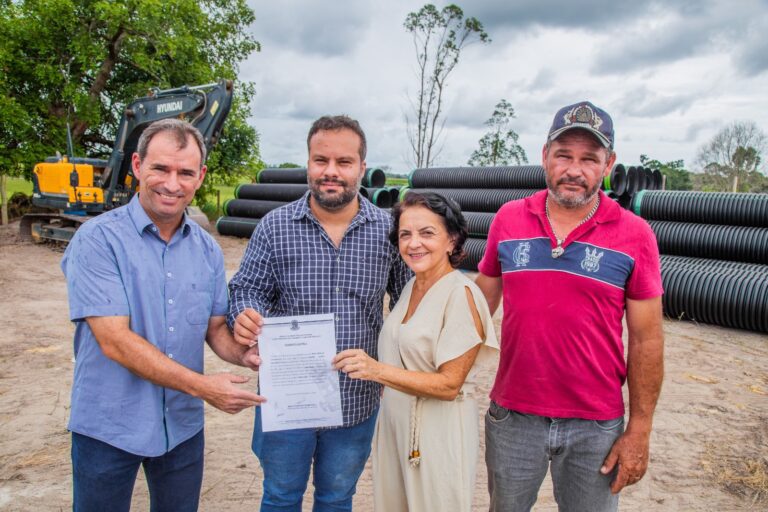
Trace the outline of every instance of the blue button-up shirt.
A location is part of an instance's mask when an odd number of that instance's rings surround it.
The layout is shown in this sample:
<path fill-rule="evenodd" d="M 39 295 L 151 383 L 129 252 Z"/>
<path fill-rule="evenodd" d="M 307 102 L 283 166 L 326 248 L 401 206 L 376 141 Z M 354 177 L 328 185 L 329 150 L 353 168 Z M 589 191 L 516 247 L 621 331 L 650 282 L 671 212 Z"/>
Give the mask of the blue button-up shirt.
<path fill-rule="evenodd" d="M 403 287 L 412 275 L 388 237 L 392 222 L 390 215 L 359 196 L 360 208 L 344 235 L 338 249 L 309 209 L 309 191 L 302 199 L 272 211 L 262 219 L 254 231 L 238 271 L 230 282 L 230 304 L 229 325 L 245 308 L 252 308 L 268 317 L 333 313 L 335 317 L 337 349 L 363 348 L 372 357 L 377 357 L 377 340 L 383 321 L 383 300 L 386 291 L 390 293 L 391 305 L 395 303 Z M 374 382 L 350 379 L 340 371 L 340 385 L 344 426 L 354 425 L 370 417 L 378 404 L 381 386 Z"/>
<path fill-rule="evenodd" d="M 181 392 L 161 387 L 139 377 L 104 355 L 85 319 L 89 317 L 130 316 L 130 329 L 150 342 L 171 359 L 197 372 L 203 373 L 204 342 L 210 316 L 224 316 L 228 309 L 223 253 L 212 237 L 187 217 L 168 243 L 161 239 L 157 228 L 140 205 L 137 194 L 129 204 L 98 216 L 81 226 L 67 247 L 62 264 L 68 287 L 70 318 L 75 323 L 74 350 L 76 359 L 71 401 L 70 430 L 99 440 L 131 453 L 144 456 L 162 455 L 199 432 L 203 426 L 203 405 L 201 400 Z"/>

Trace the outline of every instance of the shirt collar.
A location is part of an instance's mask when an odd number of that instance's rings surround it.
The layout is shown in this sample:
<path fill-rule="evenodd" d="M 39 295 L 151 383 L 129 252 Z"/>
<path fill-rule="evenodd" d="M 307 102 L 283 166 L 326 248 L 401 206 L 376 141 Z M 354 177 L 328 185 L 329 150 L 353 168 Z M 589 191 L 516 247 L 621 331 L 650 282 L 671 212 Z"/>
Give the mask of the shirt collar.
<path fill-rule="evenodd" d="M 128 212 L 133 224 L 139 235 L 148 229 L 155 228 L 154 224 L 140 203 L 138 193 L 135 193 L 127 206 Z M 181 231 L 182 235 L 186 237 L 189 233 L 191 228 L 188 222 L 188 217 L 185 211 L 182 218 Z"/>
<path fill-rule="evenodd" d="M 600 223 L 605 223 L 614 221 L 619 219 L 621 206 L 617 203 L 609 198 L 602 190 L 597 190 L 600 197 L 600 204 L 594 216 L 595 222 Z M 533 214 L 539 216 L 544 216 L 546 207 L 545 202 L 549 191 L 545 189 L 525 199 L 528 210 Z"/>
<path fill-rule="evenodd" d="M 358 192 L 358 198 L 360 207 L 352 221 L 352 224 L 363 221 L 370 222 L 374 220 L 373 210 L 374 206 Z M 297 207 L 292 217 L 292 220 L 298 220 L 307 217 L 313 218 L 309 204 L 310 191 L 307 191 L 303 197 L 297 201 Z"/>

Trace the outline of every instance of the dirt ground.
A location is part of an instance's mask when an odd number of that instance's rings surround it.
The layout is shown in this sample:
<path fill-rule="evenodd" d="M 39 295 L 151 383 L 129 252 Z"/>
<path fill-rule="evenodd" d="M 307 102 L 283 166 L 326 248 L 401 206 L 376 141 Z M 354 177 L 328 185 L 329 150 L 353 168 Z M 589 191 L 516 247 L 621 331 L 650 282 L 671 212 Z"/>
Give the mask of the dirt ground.
<path fill-rule="evenodd" d="M 768 335 L 669 320 L 665 322 L 666 344 L 666 376 L 652 438 L 650 470 L 642 481 L 623 492 L 620 509 L 628 511 L 708 510 L 713 511 L 768 510 L 768 351 Z M 59 267 L 61 248 L 19 242 L 17 222 L 7 226 L 0 226 L 0 447 L 0 511 L 42 511 L 71 509 L 70 437 L 66 429 L 72 373 L 72 326 L 68 320 L 65 283 Z M 206 406 L 206 461 L 201 503 L 202 511 L 256 511 L 261 493 L 261 474 L 257 460 L 250 450 L 252 411 L 231 416 Z M 247 241 L 221 236 L 229 276 L 237 269 Z M 361 478 L 354 502 L 355 510 L 371 511 L 372 480 L 369 467 Z M 474 502 L 476 510 L 487 510 L 486 474 L 483 461 L 478 459 L 478 478 Z M 230 371 L 248 375 L 248 370 L 229 367 L 209 351 L 206 357 L 206 372 Z M 134 510 L 148 510 L 147 487 L 141 475 L 134 491 Z M 546 481 L 534 510 L 556 510 L 550 484 Z M 488 371 L 482 393 L 486 397 L 494 375 Z M 305 500 L 305 510 L 311 509 L 311 485 Z M 480 409 L 484 412 L 488 398 L 483 398 Z"/>

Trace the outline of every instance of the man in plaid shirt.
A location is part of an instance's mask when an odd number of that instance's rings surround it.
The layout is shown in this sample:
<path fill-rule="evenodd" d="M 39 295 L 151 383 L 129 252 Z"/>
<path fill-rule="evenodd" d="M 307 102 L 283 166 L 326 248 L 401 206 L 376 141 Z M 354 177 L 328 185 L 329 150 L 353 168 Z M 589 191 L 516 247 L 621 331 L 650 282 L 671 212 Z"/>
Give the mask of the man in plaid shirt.
<path fill-rule="evenodd" d="M 264 316 L 272 317 L 331 313 L 335 315 L 338 351 L 359 347 L 376 358 L 378 337 L 383 321 L 383 298 L 388 291 L 393 305 L 411 274 L 388 239 L 392 218 L 358 194 L 365 168 L 366 138 L 358 123 L 346 116 L 325 116 L 315 121 L 308 135 L 308 192 L 303 198 L 271 212 L 263 218 L 252 235 L 239 270 L 230 283 L 230 310 L 228 321 L 238 342 L 249 345 L 256 344 Z M 380 385 L 371 381 L 353 380 L 340 372 L 343 427 L 328 429 L 302 429 L 262 433 L 260 409 L 256 409 L 252 448 L 263 468 L 264 478 L 261 511 L 299 511 L 313 461 L 314 487 L 314 510 L 351 510 L 356 484 L 368 457 L 379 403 Z"/>

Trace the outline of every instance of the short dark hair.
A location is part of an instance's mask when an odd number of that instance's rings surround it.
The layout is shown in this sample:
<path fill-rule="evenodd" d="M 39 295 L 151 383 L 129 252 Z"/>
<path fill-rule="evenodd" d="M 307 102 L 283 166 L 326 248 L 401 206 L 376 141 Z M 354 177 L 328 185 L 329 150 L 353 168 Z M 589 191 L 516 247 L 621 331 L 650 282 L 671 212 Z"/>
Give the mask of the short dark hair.
<path fill-rule="evenodd" d="M 416 192 L 408 191 L 402 201 L 397 203 L 392 209 L 393 226 L 389 236 L 390 242 L 397 247 L 399 236 L 399 220 L 403 211 L 408 208 L 418 206 L 426 208 L 442 218 L 449 236 L 454 242 L 454 247 L 449 257 L 449 261 L 452 267 L 456 268 L 466 256 L 463 246 L 468 235 L 467 223 L 458 204 L 454 200 L 432 192 Z"/>
<path fill-rule="evenodd" d="M 170 118 L 152 122 L 142 133 L 138 142 L 136 151 L 142 161 L 145 159 L 151 139 L 160 132 L 167 132 L 176 139 L 179 148 L 183 149 L 187 147 L 189 137 L 192 137 L 199 149 L 201 154 L 201 168 L 206 159 L 206 148 L 203 137 L 199 130 L 189 122 L 175 118 Z"/>
<path fill-rule="evenodd" d="M 365 135 L 358 121 L 355 120 L 345 115 L 338 115 L 334 116 L 322 116 L 313 123 L 310 129 L 307 139 L 307 147 L 309 152 L 311 138 L 320 131 L 328 130 L 333 131 L 337 131 L 343 129 L 348 129 L 357 134 L 360 139 L 359 153 L 361 162 L 365 160 L 367 152 L 367 144 Z"/>

